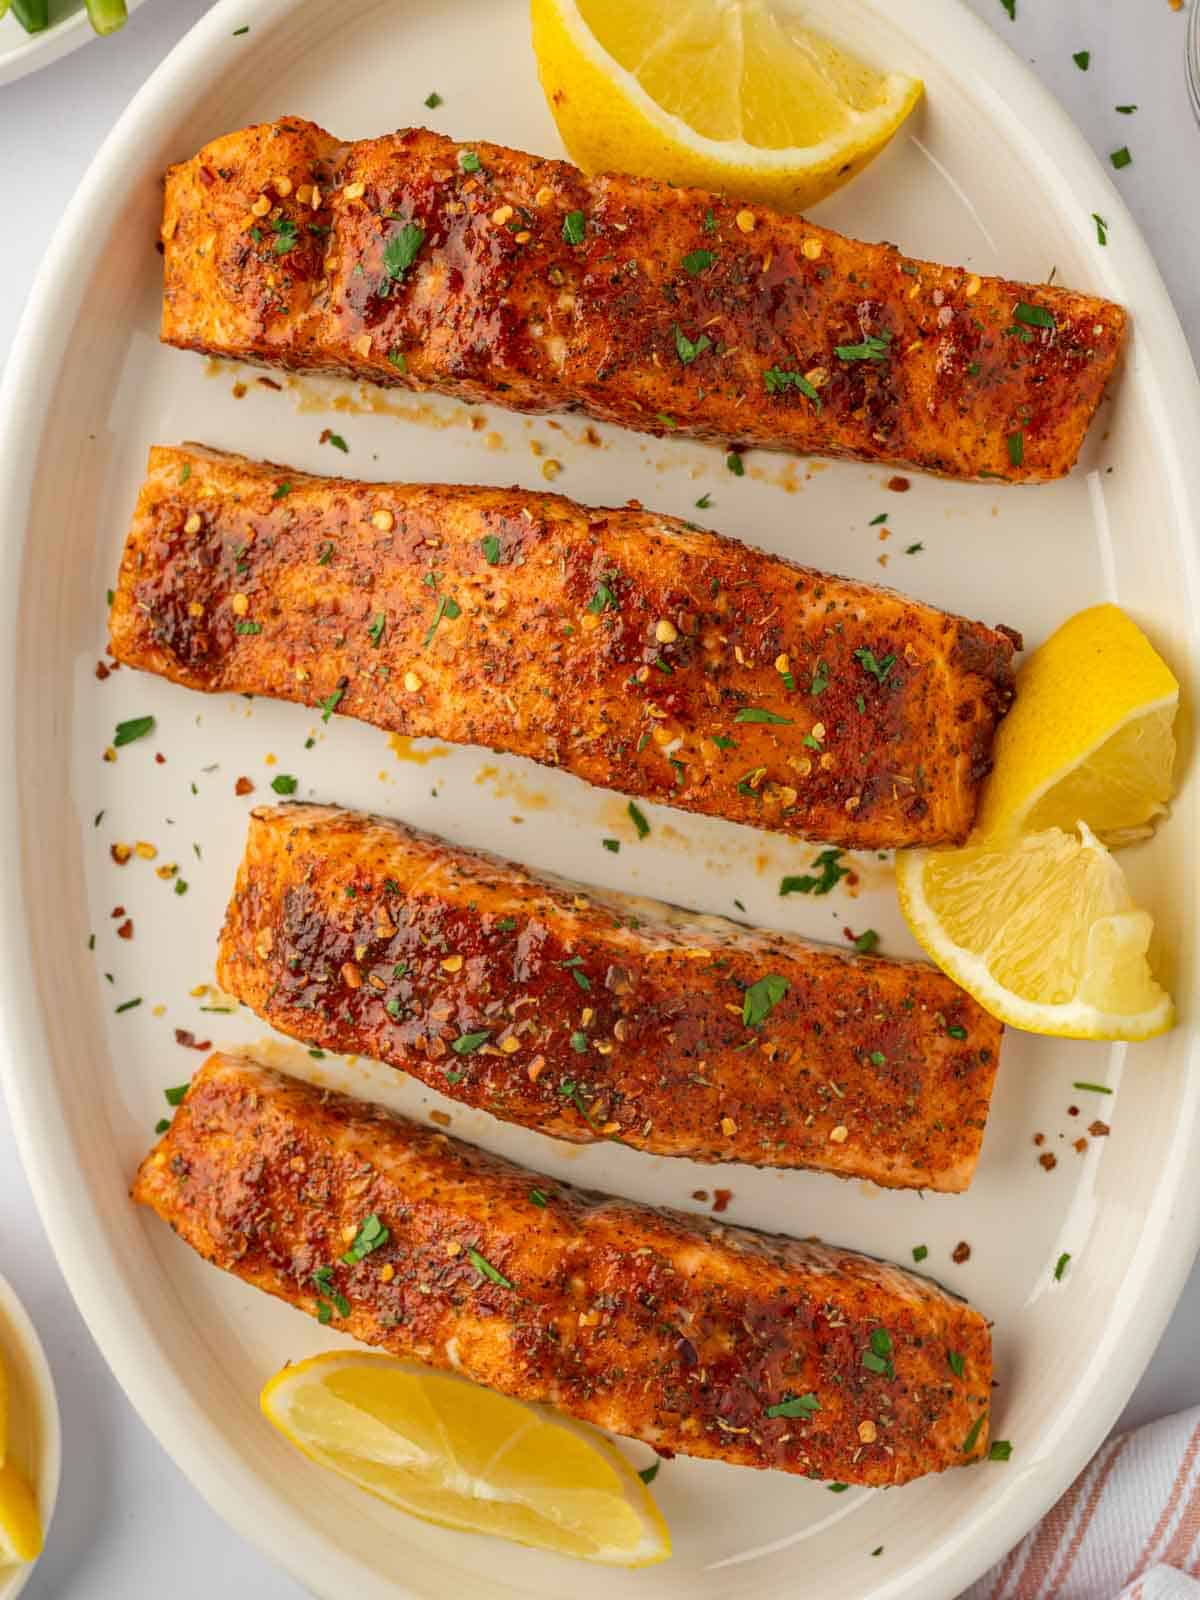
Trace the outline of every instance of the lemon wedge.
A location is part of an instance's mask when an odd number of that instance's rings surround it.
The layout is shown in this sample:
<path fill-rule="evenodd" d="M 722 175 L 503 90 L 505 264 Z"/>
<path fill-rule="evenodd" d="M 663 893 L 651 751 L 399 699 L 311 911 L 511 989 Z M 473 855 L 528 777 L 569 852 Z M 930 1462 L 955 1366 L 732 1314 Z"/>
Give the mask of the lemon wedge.
<path fill-rule="evenodd" d="M 0 1467 L 0 1568 L 8 1564 L 33 1562 L 40 1554 L 42 1547 L 42 1532 L 34 1495 L 29 1485 L 10 1463 Z"/>
<path fill-rule="evenodd" d="M 1148 913 L 1135 908 L 1119 864 L 1084 823 L 1075 835 L 1054 828 L 998 844 L 982 840 L 954 850 L 907 850 L 896 854 L 897 885 L 902 912 L 925 952 L 992 1014 L 1008 1024 L 1036 1033 L 1077 1038 L 1143 1040 L 1167 1030 L 1174 1020 L 1171 998 L 1153 978 L 1146 955 L 1154 926 Z"/>
<path fill-rule="evenodd" d="M 1005 837 L 1052 828 L 1072 830 L 1079 818 L 1111 846 L 1144 836 L 1168 805 L 1175 752 L 1173 725 L 1179 701 L 1179 683 L 1143 633 L 1116 605 L 1103 604 L 1074 615 L 1028 658 L 1017 675 L 1015 705 L 1000 727 L 994 746 L 994 769 L 982 798 L 976 833 L 986 837 Z"/>
<path fill-rule="evenodd" d="M 627 0 L 531 0 L 533 43 L 544 93 L 570 156 L 585 172 L 620 171 L 733 194 L 791 211 L 810 206 L 846 182 L 882 150 L 921 98 L 921 81 L 899 73 L 879 72 L 760 0 L 656 0 L 653 5 L 630 5 Z"/>
<path fill-rule="evenodd" d="M 335 1352 L 286 1366 L 264 1386 L 260 1403 L 265 1416 L 299 1451 L 401 1509 L 441 1526 L 493 1535 L 593 1562 L 637 1568 L 663 1561 L 672 1553 L 668 1529 L 641 1477 L 602 1434 L 545 1409 L 505 1398 L 456 1376 L 377 1354 Z"/>
<path fill-rule="evenodd" d="M 7 1457 L 9 1402 L 8 1389 L 8 1379 L 2 1353 L 0 1353 L 0 1468 L 4 1467 Z"/>

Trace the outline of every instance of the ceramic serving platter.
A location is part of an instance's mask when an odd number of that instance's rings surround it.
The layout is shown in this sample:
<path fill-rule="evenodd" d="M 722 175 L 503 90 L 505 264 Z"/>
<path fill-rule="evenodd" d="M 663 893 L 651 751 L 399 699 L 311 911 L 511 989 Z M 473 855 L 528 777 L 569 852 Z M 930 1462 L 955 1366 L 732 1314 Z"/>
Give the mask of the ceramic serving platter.
<path fill-rule="evenodd" d="M 561 148 L 538 87 L 521 0 L 261 0 L 250 12 L 222 0 L 154 75 L 97 158 L 44 263 L 8 373 L 0 419 L 0 521 L 4 542 L 0 819 L 0 1056 L 28 1171 L 68 1280 L 109 1362 L 147 1422 L 216 1508 L 321 1596 L 707 1597 L 820 1595 L 823 1600 L 951 1596 L 1028 1527 L 1101 1440 L 1150 1355 L 1198 1242 L 1195 996 L 1196 796 L 1185 713 L 1179 799 L 1155 839 L 1123 855 L 1137 897 L 1156 917 L 1158 968 L 1178 994 L 1181 1023 L 1168 1037 L 1128 1049 L 1008 1035 L 978 1178 L 965 1197 L 889 1193 L 810 1174 L 703 1168 L 604 1145 L 577 1150 L 457 1107 L 387 1069 L 271 1047 L 293 1070 L 424 1117 L 448 1112 L 454 1133 L 558 1176 L 702 1212 L 727 1187 L 729 1220 L 826 1238 L 904 1263 L 924 1244 L 924 1267 L 995 1319 L 995 1434 L 1012 1440 L 1012 1458 L 879 1494 L 680 1459 L 666 1465 L 654 1486 L 675 1537 L 674 1559 L 646 1574 L 598 1570 L 407 1520 L 297 1457 L 258 1416 L 258 1388 L 282 1362 L 339 1344 L 339 1336 L 207 1267 L 126 1198 L 129 1179 L 175 1086 L 202 1060 L 174 1031 L 219 1044 L 257 1043 L 263 1029 L 205 989 L 249 809 L 281 773 L 298 778 L 298 795 L 373 809 L 560 873 L 835 941 L 873 926 L 889 954 L 913 952 L 896 910 L 890 860 L 858 856 L 855 882 L 822 899 L 778 895 L 780 877 L 803 870 L 815 851 L 763 833 L 647 806 L 652 833 L 638 842 L 620 799 L 514 759 L 433 744 L 396 749 L 377 730 L 266 701 L 201 697 L 124 669 L 101 681 L 106 599 L 149 444 L 193 439 L 329 474 L 547 486 L 599 505 L 635 498 L 804 562 L 880 582 L 1040 640 L 1071 611 L 1107 597 L 1129 608 L 1192 690 L 1197 656 L 1198 385 L 1161 282 L 1127 212 L 1078 136 L 1020 63 L 954 0 L 822 1 L 804 14 L 871 58 L 923 76 L 928 101 L 881 159 L 818 212 L 824 223 L 928 257 L 1100 291 L 1132 309 L 1131 349 L 1074 474 L 1055 486 L 957 485 L 914 476 L 899 494 L 884 470 L 750 453 L 742 479 L 708 446 L 310 380 L 278 383 L 158 346 L 160 173 L 217 133 L 291 111 L 353 139 L 413 123 L 556 155 Z M 155 716 L 156 735 L 102 759 L 118 720 Z M 117 866 L 110 846 L 140 840 L 158 853 Z"/>

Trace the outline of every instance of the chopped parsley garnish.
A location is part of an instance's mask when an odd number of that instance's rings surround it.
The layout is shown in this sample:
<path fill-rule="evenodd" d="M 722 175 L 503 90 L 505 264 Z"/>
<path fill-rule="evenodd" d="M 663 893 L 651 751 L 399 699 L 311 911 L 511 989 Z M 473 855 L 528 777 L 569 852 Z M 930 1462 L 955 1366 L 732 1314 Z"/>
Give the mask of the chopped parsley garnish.
<path fill-rule="evenodd" d="M 906 547 L 904 553 L 907 555 L 912 555 L 924 551 L 924 545 L 920 542 L 916 542 Z"/>
<path fill-rule="evenodd" d="M 298 244 L 298 229 L 296 223 L 286 218 L 280 217 L 273 225 L 275 237 L 272 243 L 272 249 L 277 256 L 287 253 Z"/>
<path fill-rule="evenodd" d="M 460 1056 L 473 1054 L 483 1046 L 489 1038 L 490 1030 L 484 1030 L 461 1035 L 450 1044 L 453 1052 Z"/>
<path fill-rule="evenodd" d="M 116 725 L 112 746 L 119 748 L 129 744 L 151 733 L 156 725 L 154 716 L 150 715 L 121 722 Z"/>
<path fill-rule="evenodd" d="M 176 896 L 181 896 L 187 893 L 189 885 L 186 880 L 176 876 L 174 883 L 174 892 Z"/>
<path fill-rule="evenodd" d="M 154 1131 L 158 1136 L 164 1133 L 170 1128 L 171 1124 L 169 1119 L 163 1118 L 156 1123 Z"/>
<path fill-rule="evenodd" d="M 480 546 L 486 561 L 490 564 L 499 564 L 501 560 L 501 545 L 498 537 L 494 535 L 486 535 L 480 541 Z"/>
<path fill-rule="evenodd" d="M 880 937 L 877 931 L 869 928 L 855 938 L 852 945 L 858 954 L 866 954 L 871 952 L 878 946 Z"/>
<path fill-rule="evenodd" d="M 720 750 L 725 751 L 737 748 L 735 741 L 727 736 L 713 736 L 713 742 Z"/>
<path fill-rule="evenodd" d="M 185 463 L 181 469 L 177 481 L 181 485 L 187 482 L 191 475 L 191 463 Z"/>
<path fill-rule="evenodd" d="M 271 497 L 274 501 L 287 496 L 291 490 L 291 484 L 287 481 L 282 481 L 274 490 Z"/>
<path fill-rule="evenodd" d="M 800 1396 L 788 1398 L 766 1408 L 765 1415 L 769 1417 L 798 1418 L 810 1417 L 820 1410 L 821 1406 L 814 1393 L 809 1392 Z"/>
<path fill-rule="evenodd" d="M 603 848 L 613 853 L 619 853 L 620 849 L 620 841 L 614 838 L 604 838 L 601 842 Z"/>
<path fill-rule="evenodd" d="M 1054 1269 L 1054 1277 L 1055 1281 L 1061 1281 L 1064 1275 L 1071 1258 L 1070 1252 L 1064 1252 L 1059 1256 Z"/>
<path fill-rule="evenodd" d="M 1102 246 L 1107 246 L 1107 235 L 1108 225 L 1106 221 L 1096 213 L 1092 213 L 1092 218 L 1096 226 L 1097 237 L 1098 243 Z"/>
<path fill-rule="evenodd" d="M 586 1034 L 579 1030 L 574 1030 L 570 1036 L 570 1045 L 573 1051 L 582 1054 L 586 1053 L 588 1049 L 588 1042 Z"/>
<path fill-rule="evenodd" d="M 511 917 L 506 917 L 499 920 L 496 925 L 497 932 L 507 932 L 515 930 L 516 926 L 516 920 Z"/>
<path fill-rule="evenodd" d="M 912 1257 L 914 1262 L 919 1263 L 927 1258 L 929 1253 L 927 1245 L 922 1244 L 912 1248 Z"/>
<path fill-rule="evenodd" d="M 823 693 L 828 686 L 829 680 L 829 673 L 827 665 L 821 660 L 817 661 L 811 682 L 810 695 L 817 696 Z"/>
<path fill-rule="evenodd" d="M 666 413 L 659 412 L 655 414 L 655 420 L 662 424 L 666 428 L 670 430 L 675 430 L 678 425 L 675 419 Z"/>
<path fill-rule="evenodd" d="M 142 1004 L 142 997 L 137 997 L 122 1003 L 115 1007 L 115 1013 L 120 1014 L 131 1009 L 138 1007 Z"/>
<path fill-rule="evenodd" d="M 787 993 L 790 987 L 789 981 L 778 974 L 769 974 L 747 987 L 744 994 L 742 1020 L 747 1027 L 759 1027 Z"/>
<path fill-rule="evenodd" d="M 731 451 L 726 456 L 725 464 L 728 470 L 734 475 L 739 477 L 744 476 L 745 469 L 741 454 L 735 451 Z"/>
<path fill-rule="evenodd" d="M 394 997 L 388 999 L 385 1003 L 385 1009 L 389 1015 L 396 1021 L 400 1020 L 402 1013 L 402 1007 L 400 1001 Z"/>
<path fill-rule="evenodd" d="M 386 359 L 395 367 L 398 372 L 403 373 L 407 372 L 407 363 L 405 354 L 397 348 L 393 348 L 388 351 Z"/>
<path fill-rule="evenodd" d="M 839 1494 L 847 1491 L 849 1485 L 843 1482 L 832 1482 L 827 1485 L 829 1492 Z"/>
<path fill-rule="evenodd" d="M 1128 105 L 1118 105 L 1114 108 L 1118 113 L 1127 115 L 1135 113 L 1138 109 L 1138 106 L 1134 104 Z"/>
<path fill-rule="evenodd" d="M 895 662 L 896 658 L 894 654 L 885 655 L 881 660 L 876 657 L 872 651 L 864 647 L 857 647 L 853 653 L 855 658 L 860 662 L 866 672 L 876 678 L 879 683 L 883 684 Z"/>
<path fill-rule="evenodd" d="M 443 104 L 443 97 L 436 91 L 432 91 L 426 98 L 424 102 L 425 106 L 430 109 L 435 109 Z"/>
<path fill-rule="evenodd" d="M 332 541 L 326 541 L 318 548 L 317 559 L 317 564 L 324 565 L 328 565 L 334 552 L 334 545 Z"/>
<path fill-rule="evenodd" d="M 701 509 L 708 509 L 711 505 L 711 495 L 706 492 L 703 496 L 698 499 L 695 503 L 696 508 Z"/>
<path fill-rule="evenodd" d="M 691 276 L 696 276 L 707 269 L 715 261 L 716 257 L 712 251 L 703 248 L 687 253 L 682 260 L 682 265 L 685 271 Z"/>
<path fill-rule="evenodd" d="M 341 1317 L 349 1316 L 351 1309 L 349 1301 L 333 1288 L 332 1274 L 333 1268 L 327 1265 L 314 1270 L 311 1277 L 318 1290 L 318 1319 L 321 1324 L 328 1324 L 334 1311 Z"/>
<path fill-rule="evenodd" d="M 887 522 L 889 513 L 885 511 L 870 519 L 868 525 L 873 527 Z"/>
<path fill-rule="evenodd" d="M 336 448 L 344 453 L 348 453 L 348 445 L 343 436 L 331 432 L 327 434 L 325 442 Z"/>
<path fill-rule="evenodd" d="M 322 721 L 327 723 L 343 697 L 345 690 L 339 687 L 323 700 L 319 701 L 319 705 L 322 711 Z"/>
<path fill-rule="evenodd" d="M 540 1208 L 545 1208 L 548 1203 L 548 1198 L 546 1194 L 538 1188 L 534 1188 L 529 1191 L 528 1197 L 531 1203 Z"/>
<path fill-rule="evenodd" d="M 644 1484 L 649 1485 L 654 1481 L 661 1467 L 661 1460 L 657 1460 L 650 1465 L 638 1471 L 638 1475 Z"/>
<path fill-rule="evenodd" d="M 256 621 L 248 620 L 239 620 L 235 625 L 235 633 L 238 635 L 256 635 L 262 633 L 262 624 Z"/>
<path fill-rule="evenodd" d="M 744 707 L 735 712 L 734 723 L 754 723 L 792 725 L 792 719 L 783 716 L 763 708 Z"/>
<path fill-rule="evenodd" d="M 439 597 L 433 619 L 423 641 L 423 647 L 427 647 L 432 640 L 443 617 L 453 620 L 457 619 L 461 614 L 461 608 L 453 598 L 444 594 Z"/>
<path fill-rule="evenodd" d="M 840 849 L 829 848 L 819 853 L 811 865 L 820 868 L 820 876 L 808 875 L 789 875 L 781 879 L 779 894 L 785 896 L 794 892 L 822 895 L 829 894 L 839 881 L 849 874 L 850 869 L 840 865 L 840 859 L 843 853 Z"/>
<path fill-rule="evenodd" d="M 885 1053 L 878 1050 L 874 1050 L 869 1053 L 869 1059 L 873 1065 L 880 1066 L 885 1065 L 887 1060 Z"/>
<path fill-rule="evenodd" d="M 232 36 L 236 37 L 247 34 L 250 30 L 249 25 L 244 25 L 232 31 Z"/>
<path fill-rule="evenodd" d="M 562 968 L 570 970 L 572 976 L 580 988 L 586 991 L 591 991 L 591 980 L 580 969 L 582 965 L 582 957 L 577 955 L 557 964 Z"/>
<path fill-rule="evenodd" d="M 676 351 L 682 364 L 687 366 L 712 345 L 710 337 L 703 333 L 698 340 L 693 341 L 684 334 L 677 322 L 673 327 L 673 334 Z"/>
<path fill-rule="evenodd" d="M 380 645 L 384 633 L 386 622 L 385 613 L 379 612 L 373 617 L 367 629 L 368 636 L 376 648 Z"/>
<path fill-rule="evenodd" d="M 997 1461 L 1007 1461 L 1011 1458 L 1012 1450 L 1011 1442 L 1007 1440 L 992 1440 L 989 1446 L 988 1460 Z"/>
<path fill-rule="evenodd" d="M 1075 1089 L 1100 1093 L 1105 1094 L 1111 1094 L 1114 1092 L 1112 1088 L 1104 1085 L 1085 1081 L 1075 1081 L 1072 1085 Z"/>
<path fill-rule="evenodd" d="M 959 1040 L 965 1040 L 967 1037 L 967 1030 L 963 1025 L 955 1024 L 947 1027 L 946 1031 L 949 1037 Z"/>
<path fill-rule="evenodd" d="M 1007 435 L 1006 442 L 1009 461 L 1014 466 L 1021 466 L 1024 462 L 1024 429 L 1017 429 Z"/>
<path fill-rule="evenodd" d="M 863 1367 L 870 1372 L 895 1380 L 895 1372 L 891 1357 L 893 1349 L 893 1342 L 890 1335 L 886 1329 L 880 1327 L 872 1330 L 868 1340 L 869 1347 L 863 1350 L 861 1359 Z"/>
<path fill-rule="evenodd" d="M 974 1450 L 985 1420 L 985 1415 L 980 1415 L 972 1425 L 963 1443 L 962 1448 L 963 1453 L 968 1455 Z"/>
<path fill-rule="evenodd" d="M 639 839 L 644 839 L 650 832 L 650 825 L 641 810 L 634 802 L 630 801 L 627 808 L 630 817 L 634 825 Z"/>
<path fill-rule="evenodd" d="M 1080 71 L 1087 71 L 1090 64 L 1090 51 L 1086 50 L 1083 50 L 1073 53 L 1072 59 Z"/>
<path fill-rule="evenodd" d="M 383 255 L 384 270 L 389 281 L 400 281 L 412 264 L 425 239 L 425 229 L 414 223 L 407 223 L 386 242 Z"/>
<path fill-rule="evenodd" d="M 499 1271 L 475 1248 L 471 1247 L 466 1252 L 471 1263 L 481 1275 L 490 1281 L 504 1288 L 513 1289 L 514 1284 Z"/>
<path fill-rule="evenodd" d="M 1015 320 L 1030 326 L 1042 328 L 1055 328 L 1055 320 L 1052 314 L 1044 308 L 1021 301 L 1017 303 L 1013 313 Z"/>
<path fill-rule="evenodd" d="M 380 1223 L 379 1218 L 375 1213 L 370 1213 L 359 1225 L 358 1230 L 352 1243 L 341 1259 L 347 1265 L 355 1265 L 367 1255 L 387 1242 L 390 1237 L 390 1231 Z"/>
<path fill-rule="evenodd" d="M 999 0 L 1010 20 L 1015 20 L 1016 4 L 1016 0 Z"/>
<path fill-rule="evenodd" d="M 956 1351 L 948 1350 L 946 1354 L 949 1367 L 955 1376 L 959 1378 L 963 1378 L 965 1365 L 963 1355 Z"/>
<path fill-rule="evenodd" d="M 1110 153 L 1110 161 L 1114 169 L 1119 170 L 1131 164 L 1133 158 L 1127 146 L 1124 146 Z"/>
<path fill-rule="evenodd" d="M 607 609 L 619 610 L 619 605 L 613 589 L 606 583 L 598 580 L 596 588 L 587 604 L 586 609 L 593 614 L 599 615 Z"/>
<path fill-rule="evenodd" d="M 568 244 L 575 246 L 583 244 L 585 236 L 585 218 L 582 210 L 574 210 L 567 213 L 563 220 L 562 229 L 562 238 Z"/>
<path fill-rule="evenodd" d="M 705 217 L 702 226 L 704 231 L 710 233 L 715 232 L 717 226 L 712 207 L 706 209 Z"/>
<path fill-rule="evenodd" d="M 816 409 L 820 410 L 822 403 L 819 393 L 810 380 L 801 373 L 782 369 L 776 365 L 768 369 L 764 374 L 764 383 L 768 394 L 782 394 L 790 387 L 794 387 L 811 401 Z"/>
<path fill-rule="evenodd" d="M 878 336 L 866 334 L 859 344 L 835 346 L 835 353 L 839 359 L 845 362 L 870 360 L 881 361 L 887 358 L 892 337 L 890 331 Z"/>
<path fill-rule="evenodd" d="M 298 786 L 298 779 L 292 775 L 280 774 L 272 779 L 271 787 L 274 792 L 281 795 L 291 795 L 295 793 Z"/>
<path fill-rule="evenodd" d="M 164 1096 L 168 1104 L 177 1108 L 182 1102 L 189 1087 L 188 1082 L 176 1087 L 164 1089 Z"/>
<path fill-rule="evenodd" d="M 470 150 L 459 151 L 458 163 L 461 170 L 465 173 L 478 173 L 481 169 L 481 163 L 477 152 Z"/>

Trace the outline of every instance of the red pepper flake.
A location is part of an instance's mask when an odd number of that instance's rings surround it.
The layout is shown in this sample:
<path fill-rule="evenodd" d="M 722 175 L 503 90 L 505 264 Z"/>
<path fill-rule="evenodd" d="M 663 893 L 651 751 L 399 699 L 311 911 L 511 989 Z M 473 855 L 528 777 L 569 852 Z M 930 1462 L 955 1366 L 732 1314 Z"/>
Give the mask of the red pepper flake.
<path fill-rule="evenodd" d="M 131 918 L 127 918 L 116 930 L 117 936 L 122 939 L 129 940 L 133 939 L 134 926 Z"/>
<path fill-rule="evenodd" d="M 963 1264 L 971 1257 L 971 1246 L 965 1241 L 960 1241 L 955 1247 L 952 1253 L 951 1259 L 956 1264 Z"/>
<path fill-rule="evenodd" d="M 911 487 L 911 483 L 909 479 L 900 475 L 894 475 L 887 480 L 885 487 L 892 492 L 901 493 L 907 493 Z"/>
<path fill-rule="evenodd" d="M 97 661 L 95 669 L 95 677 L 101 681 L 105 681 L 110 675 L 110 668 L 102 661 Z"/>
<path fill-rule="evenodd" d="M 244 776 L 238 778 L 235 783 L 234 791 L 237 796 L 244 796 L 254 792 L 254 785 L 251 780 Z"/>
<path fill-rule="evenodd" d="M 725 1211 L 733 1197 L 733 1190 L 717 1188 L 713 1192 L 713 1211 L 718 1214 Z"/>
<path fill-rule="evenodd" d="M 1088 1132 L 1094 1137 L 1103 1137 L 1108 1136 L 1111 1130 L 1108 1124 L 1100 1120 L 1095 1120 L 1088 1126 Z"/>
<path fill-rule="evenodd" d="M 1067 1107 L 1068 1115 L 1073 1116 L 1078 1116 L 1080 1113 L 1080 1107 L 1073 1105 Z"/>
<path fill-rule="evenodd" d="M 199 168 L 199 174 L 201 181 L 205 187 L 211 188 L 216 183 L 216 178 L 214 173 L 207 165 L 203 164 Z"/>
<path fill-rule="evenodd" d="M 692 1192 L 692 1199 L 701 1203 L 706 1203 L 709 1198 L 708 1192 L 703 1189 L 699 1189 Z"/>
<path fill-rule="evenodd" d="M 155 752 L 155 760 L 156 764 L 166 764 L 166 756 L 161 752 Z"/>
<path fill-rule="evenodd" d="M 1088 1143 L 1087 1139 L 1082 1137 L 1077 1139 L 1073 1142 L 1073 1148 L 1080 1154 L 1084 1153 L 1088 1147 Z"/>
<path fill-rule="evenodd" d="M 283 386 L 271 378 L 264 376 L 258 376 L 255 381 L 260 385 L 275 391 L 281 391 Z"/>
<path fill-rule="evenodd" d="M 115 920 L 126 916 L 126 908 L 122 905 L 115 906 L 110 914 L 111 918 Z"/>
<path fill-rule="evenodd" d="M 1044 1144 L 1045 1140 L 1045 1135 L 1040 1132 L 1033 1135 L 1033 1142 L 1035 1146 L 1040 1146 Z"/>
<path fill-rule="evenodd" d="M 132 854 L 132 847 L 123 843 L 113 843 L 110 847 L 110 856 L 116 864 L 123 865 L 128 862 Z"/>
<path fill-rule="evenodd" d="M 1048 1172 L 1054 1169 L 1057 1165 L 1057 1157 L 1051 1152 L 1043 1152 L 1038 1159 L 1041 1166 Z"/>
<path fill-rule="evenodd" d="M 194 1049 L 200 1051 L 207 1051 L 211 1049 L 211 1040 L 197 1041 L 194 1034 L 189 1030 L 175 1028 L 174 1033 L 176 1043 L 182 1047 Z"/>

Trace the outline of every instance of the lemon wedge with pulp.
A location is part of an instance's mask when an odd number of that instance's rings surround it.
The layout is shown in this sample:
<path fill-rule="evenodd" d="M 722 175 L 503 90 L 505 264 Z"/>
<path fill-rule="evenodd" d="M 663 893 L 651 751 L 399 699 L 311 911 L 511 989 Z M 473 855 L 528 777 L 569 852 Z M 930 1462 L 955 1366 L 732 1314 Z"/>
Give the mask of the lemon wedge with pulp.
<path fill-rule="evenodd" d="M 720 191 L 790 210 L 806 208 L 841 186 L 881 151 L 921 98 L 921 81 L 896 72 L 879 72 L 760 0 L 655 0 L 651 5 L 632 5 L 626 0 L 531 0 L 533 43 L 544 93 L 570 156 L 586 172 L 619 171 Z"/>
<path fill-rule="evenodd" d="M 10 1463 L 0 1467 L 0 1568 L 10 1564 L 32 1562 L 40 1555 L 42 1547 L 42 1532 L 34 1495 L 29 1485 Z"/>
<path fill-rule="evenodd" d="M 1140 629 L 1116 605 L 1102 604 L 1074 615 L 1028 658 L 1017 675 L 1015 705 L 1000 727 L 994 745 L 994 769 L 982 798 L 976 831 L 981 836 L 998 837 L 1053 828 L 1072 830 L 1080 818 L 1105 842 L 1114 845 L 1145 835 L 1168 805 L 1175 752 L 1173 725 L 1179 701 L 1179 683 Z"/>
<path fill-rule="evenodd" d="M 260 1401 L 265 1416 L 300 1451 L 404 1511 L 446 1527 L 490 1534 L 588 1561 L 631 1567 L 664 1561 L 672 1553 L 668 1529 L 641 1477 L 601 1433 L 544 1409 L 506 1398 L 456 1376 L 382 1355 L 334 1352 L 285 1367 L 264 1386 Z"/>
<path fill-rule="evenodd" d="M 1075 835 L 1054 828 L 999 844 L 980 840 L 958 849 L 901 851 L 896 855 L 897 885 L 901 908 L 917 940 L 938 966 L 1003 1022 L 1035 1033 L 1079 1038 L 1142 1040 L 1167 1030 L 1173 1022 L 1173 1002 L 1153 977 L 1146 955 L 1154 927 L 1150 915 L 1134 906 L 1121 867 L 1083 822 Z"/>

